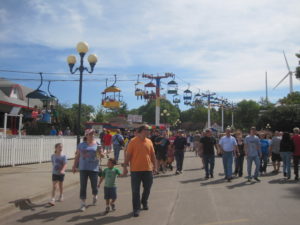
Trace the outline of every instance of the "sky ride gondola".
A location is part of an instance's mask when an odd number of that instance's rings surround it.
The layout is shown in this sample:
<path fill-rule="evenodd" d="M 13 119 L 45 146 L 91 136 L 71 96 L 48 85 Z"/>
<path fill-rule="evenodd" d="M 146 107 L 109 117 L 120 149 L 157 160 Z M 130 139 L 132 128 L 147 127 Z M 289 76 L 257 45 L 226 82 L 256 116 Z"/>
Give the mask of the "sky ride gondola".
<path fill-rule="evenodd" d="M 173 95 L 173 102 L 177 107 L 180 102 L 181 102 L 180 97 L 178 94 L 174 94 L 176 95 Z"/>
<path fill-rule="evenodd" d="M 192 91 L 189 90 L 189 86 L 188 89 L 186 89 L 183 93 L 184 95 L 183 96 L 184 104 L 187 105 L 191 105 L 192 97 Z"/>
<path fill-rule="evenodd" d="M 168 88 L 167 93 L 170 94 L 177 95 L 178 93 L 178 86 L 177 82 L 173 79 L 172 81 L 168 82 Z"/>
<path fill-rule="evenodd" d="M 193 104 L 195 106 L 201 106 L 203 103 L 202 97 L 200 93 L 196 93 L 198 94 L 195 94 Z"/>
<path fill-rule="evenodd" d="M 137 99 L 143 99 L 143 98 L 145 94 L 145 92 L 142 87 L 144 83 L 139 81 L 139 74 L 138 77 L 136 84 L 135 82 L 135 96 L 137 96 Z"/>
<path fill-rule="evenodd" d="M 42 87 L 43 81 L 43 77 L 42 73 L 38 73 L 40 74 L 41 81 L 40 84 L 37 89 L 27 94 L 26 97 L 28 100 L 28 105 L 29 107 L 29 103 L 30 99 L 38 99 L 42 101 L 43 102 L 43 106 L 46 107 L 51 103 L 53 103 L 53 105 L 55 101 L 53 101 L 54 97 L 53 99 L 54 96 L 49 93 L 50 94 L 50 97 L 46 91 L 40 90 L 41 85 Z M 50 83 L 49 81 L 48 88 L 48 92 L 49 92 L 49 89 Z M 57 101 L 56 97 L 55 98 Z"/>
<path fill-rule="evenodd" d="M 50 89 L 50 87 L 51 81 L 48 81 L 48 93 L 39 89 L 42 86 L 43 82 L 43 76 L 41 72 L 40 71 L 41 82 L 37 89 L 27 94 L 26 96 L 28 100 L 28 107 L 30 99 L 39 99 L 43 104 L 43 108 L 39 110 L 36 106 L 34 109 L 31 113 L 31 117 L 30 115 L 29 118 L 36 118 L 32 116 L 34 115 L 39 116 L 39 122 L 51 123 L 54 124 L 54 123 L 58 124 L 58 114 L 56 110 L 56 106 L 58 105 L 58 98 L 51 94 Z"/>
<path fill-rule="evenodd" d="M 115 74 L 115 80 L 113 84 L 105 89 L 102 93 L 102 103 L 103 107 L 110 109 L 117 109 L 121 107 L 122 101 L 122 96 L 120 95 L 121 91 L 121 89 L 115 86 L 117 79 Z M 106 83 L 107 85 L 107 81 L 106 79 Z"/>
<path fill-rule="evenodd" d="M 145 100 L 152 100 L 156 99 L 156 95 L 155 90 L 156 90 L 156 86 L 152 81 L 144 85 L 145 88 L 144 97 Z"/>

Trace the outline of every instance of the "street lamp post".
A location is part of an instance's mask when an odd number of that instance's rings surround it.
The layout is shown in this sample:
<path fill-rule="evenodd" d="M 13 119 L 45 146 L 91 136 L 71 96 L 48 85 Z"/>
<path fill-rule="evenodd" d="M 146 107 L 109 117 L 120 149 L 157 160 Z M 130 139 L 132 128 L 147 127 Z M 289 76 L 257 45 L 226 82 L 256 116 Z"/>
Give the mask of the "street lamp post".
<path fill-rule="evenodd" d="M 164 119 L 165 125 L 167 122 L 167 117 L 171 115 L 170 114 L 165 108 L 162 113 L 161 114 L 161 115 Z"/>
<path fill-rule="evenodd" d="M 174 127 L 176 128 L 180 128 L 180 124 L 183 123 L 179 120 L 181 119 L 177 119 L 174 123 Z"/>
<path fill-rule="evenodd" d="M 76 62 L 76 57 L 73 55 L 68 56 L 67 61 L 69 65 L 70 71 L 71 74 L 75 74 L 78 70 L 80 72 L 79 87 L 78 107 L 77 122 L 77 144 L 81 143 L 80 142 L 80 134 L 81 114 L 81 108 L 82 90 L 83 72 L 86 71 L 89 73 L 92 73 L 96 64 L 98 60 L 97 56 L 94 54 L 89 55 L 88 57 L 88 61 L 90 65 L 90 70 L 86 67 L 84 67 L 83 62 L 84 57 L 87 52 L 88 52 L 89 48 L 88 44 L 85 42 L 79 42 L 77 45 L 77 52 L 79 53 L 80 57 L 80 65 L 74 71 L 73 68 Z"/>
<path fill-rule="evenodd" d="M 164 119 L 165 127 L 167 131 L 168 136 L 169 134 L 169 127 L 167 127 L 167 124 L 168 120 L 167 120 L 170 115 L 171 114 L 167 111 L 169 110 L 164 109 L 162 113 L 161 114 L 161 115 Z"/>
<path fill-rule="evenodd" d="M 268 123 L 266 126 L 266 130 L 268 130 L 268 132 L 271 128 L 270 124 Z"/>

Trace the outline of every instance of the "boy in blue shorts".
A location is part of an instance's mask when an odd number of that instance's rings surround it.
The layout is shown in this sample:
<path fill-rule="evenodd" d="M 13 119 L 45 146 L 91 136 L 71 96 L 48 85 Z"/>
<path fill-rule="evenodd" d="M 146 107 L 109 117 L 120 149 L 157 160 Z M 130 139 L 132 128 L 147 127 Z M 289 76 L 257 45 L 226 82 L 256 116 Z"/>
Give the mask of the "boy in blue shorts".
<path fill-rule="evenodd" d="M 103 180 L 105 180 L 104 189 L 104 198 L 106 201 L 106 208 L 105 212 L 108 213 L 110 210 L 110 206 L 112 211 L 116 210 L 115 209 L 115 202 L 117 198 L 116 177 L 118 176 L 122 176 L 121 173 L 121 171 L 117 168 L 113 167 L 116 165 L 116 160 L 111 158 L 109 158 L 107 164 L 108 168 L 106 168 L 102 171 L 98 186 L 99 187 Z"/>

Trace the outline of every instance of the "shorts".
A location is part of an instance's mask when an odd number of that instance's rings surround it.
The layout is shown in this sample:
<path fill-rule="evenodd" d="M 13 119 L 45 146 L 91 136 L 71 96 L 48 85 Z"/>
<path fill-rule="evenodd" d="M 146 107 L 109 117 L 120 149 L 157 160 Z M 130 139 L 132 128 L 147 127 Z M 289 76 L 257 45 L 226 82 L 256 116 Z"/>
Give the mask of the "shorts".
<path fill-rule="evenodd" d="M 64 180 L 65 174 L 59 174 L 61 175 L 56 174 L 52 174 L 52 181 L 56 181 L 63 182 Z"/>
<path fill-rule="evenodd" d="M 112 146 L 110 145 L 105 145 L 104 147 L 104 151 L 105 150 L 109 151 L 112 150 Z"/>
<path fill-rule="evenodd" d="M 166 161 L 167 157 L 167 152 L 165 151 L 158 151 L 156 154 L 156 156 L 157 160 L 161 160 Z"/>
<path fill-rule="evenodd" d="M 274 162 L 278 161 L 278 162 L 282 161 L 281 158 L 280 154 L 277 154 L 272 152 L 272 154 L 271 158 L 272 162 Z"/>
<path fill-rule="evenodd" d="M 111 200 L 116 200 L 117 198 L 117 188 L 115 187 L 104 187 L 104 199 L 106 200 L 113 199 Z"/>

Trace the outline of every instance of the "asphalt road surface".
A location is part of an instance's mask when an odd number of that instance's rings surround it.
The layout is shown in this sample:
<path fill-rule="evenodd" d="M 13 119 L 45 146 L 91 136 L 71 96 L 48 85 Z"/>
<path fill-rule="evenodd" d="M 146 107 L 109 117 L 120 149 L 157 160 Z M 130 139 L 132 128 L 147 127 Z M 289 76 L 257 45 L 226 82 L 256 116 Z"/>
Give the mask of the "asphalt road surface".
<path fill-rule="evenodd" d="M 236 178 L 229 182 L 223 179 L 223 169 L 221 159 L 217 158 L 214 178 L 205 180 L 199 157 L 194 157 L 194 153 L 187 152 L 185 157 L 183 174 L 175 175 L 172 171 L 155 177 L 149 202 L 149 211 L 141 211 L 139 218 L 132 217 L 130 177 L 118 178 L 118 199 L 116 203 L 116 211 L 105 214 L 105 203 L 103 199 L 103 187 L 100 187 L 100 192 L 98 202 L 96 206 L 89 205 L 85 212 L 79 212 L 79 185 L 66 189 L 64 202 L 58 202 L 52 208 L 47 205 L 48 198 L 38 202 L 23 202 L 19 203 L 20 211 L 3 219 L 0 223 L 5 225 L 20 224 L 26 225 L 45 224 L 49 225 L 66 224 L 86 225 L 99 224 L 111 224 L 174 225 L 217 225 L 221 224 L 246 225 L 300 225 L 300 182 L 284 180 L 282 173 L 275 175 L 271 173 L 272 167 L 268 167 L 268 174 L 261 178 L 261 182 L 254 182 L 248 183 L 245 177 L 241 178 Z M 87 203 L 91 204 L 92 200 L 90 186 L 88 186 L 88 196 Z M 49 180 L 49 191 L 51 184 Z"/>

